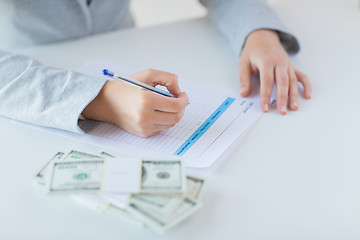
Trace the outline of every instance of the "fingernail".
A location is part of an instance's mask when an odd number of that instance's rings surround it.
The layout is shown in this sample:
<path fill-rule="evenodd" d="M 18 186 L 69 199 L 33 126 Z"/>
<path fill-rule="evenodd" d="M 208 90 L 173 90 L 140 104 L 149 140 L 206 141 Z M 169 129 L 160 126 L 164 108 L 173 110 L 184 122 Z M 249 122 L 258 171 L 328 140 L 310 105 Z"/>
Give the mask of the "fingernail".
<path fill-rule="evenodd" d="M 297 108 L 298 106 L 297 102 L 295 101 L 293 101 L 292 104 L 293 107 Z"/>
<path fill-rule="evenodd" d="M 287 110 L 286 106 L 281 106 L 281 110 L 284 114 L 285 112 L 286 114 Z"/>
<path fill-rule="evenodd" d="M 269 111 L 269 107 L 268 104 L 266 104 L 265 103 L 264 108 L 267 113 Z"/>
<path fill-rule="evenodd" d="M 240 90 L 240 94 L 242 94 L 246 92 L 246 90 L 243 86 Z"/>

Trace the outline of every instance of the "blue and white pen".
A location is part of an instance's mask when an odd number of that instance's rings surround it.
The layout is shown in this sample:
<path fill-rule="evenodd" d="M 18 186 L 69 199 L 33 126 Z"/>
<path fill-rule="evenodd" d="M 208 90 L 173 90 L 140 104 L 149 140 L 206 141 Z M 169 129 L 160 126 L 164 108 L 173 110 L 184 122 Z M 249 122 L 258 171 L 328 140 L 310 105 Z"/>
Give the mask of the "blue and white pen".
<path fill-rule="evenodd" d="M 129 78 L 120 76 L 116 76 L 114 73 L 107 69 L 103 69 L 103 74 L 116 80 L 122 80 L 133 84 L 144 88 L 146 89 L 162 95 L 165 96 L 169 97 L 173 97 L 174 96 L 170 93 L 159 89 L 146 84 Z"/>

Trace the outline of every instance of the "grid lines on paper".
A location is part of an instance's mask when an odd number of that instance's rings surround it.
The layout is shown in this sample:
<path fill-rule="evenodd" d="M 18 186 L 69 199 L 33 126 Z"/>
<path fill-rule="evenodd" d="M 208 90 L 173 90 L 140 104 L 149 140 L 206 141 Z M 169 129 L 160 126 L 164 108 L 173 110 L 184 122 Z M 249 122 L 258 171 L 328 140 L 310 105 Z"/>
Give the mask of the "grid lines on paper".
<path fill-rule="evenodd" d="M 223 95 L 218 95 L 214 92 L 211 93 L 197 89 L 194 91 L 187 91 L 190 100 L 190 104 L 186 109 L 182 120 L 175 126 L 169 129 L 162 131 L 158 134 L 149 138 L 142 138 L 127 132 L 110 123 L 101 123 L 89 132 L 90 134 L 110 139 L 116 141 L 133 145 L 155 151 L 172 154 L 184 143 L 219 106 L 227 97 Z"/>

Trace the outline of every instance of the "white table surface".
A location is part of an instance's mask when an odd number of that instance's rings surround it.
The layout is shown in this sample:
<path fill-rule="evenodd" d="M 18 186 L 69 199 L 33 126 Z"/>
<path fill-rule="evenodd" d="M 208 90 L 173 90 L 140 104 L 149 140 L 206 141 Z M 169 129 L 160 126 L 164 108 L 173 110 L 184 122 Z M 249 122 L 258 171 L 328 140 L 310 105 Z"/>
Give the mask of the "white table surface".
<path fill-rule="evenodd" d="M 291 1 L 278 1 L 273 7 L 300 39 L 302 51 L 293 59 L 296 66 L 308 74 L 313 84 L 313 100 L 300 99 L 300 110 L 281 117 L 276 111 L 265 114 L 229 155 L 210 173 L 205 173 L 207 182 L 202 201 L 204 205 L 192 218 L 161 237 L 151 231 L 131 224 L 113 215 L 100 213 L 77 204 L 67 197 L 48 197 L 32 186 L 32 176 L 56 151 L 69 148 L 96 151 L 97 147 L 70 140 L 11 123 L 8 119 L 0 118 L 1 133 L 0 138 L 1 159 L 0 178 L 1 193 L 0 204 L 0 239 L 119 239 L 123 240 L 138 239 L 345 239 L 360 239 L 360 115 L 359 111 L 360 67 L 360 13 L 350 1 L 295 0 Z M 144 68 L 156 68 L 178 73 L 181 78 L 238 89 L 237 70 L 237 60 L 225 41 L 206 20 L 200 19 L 136 30 L 130 29 L 64 43 L 27 49 L 20 51 L 50 65 L 65 68 L 75 69 L 89 59 L 101 59 Z"/>

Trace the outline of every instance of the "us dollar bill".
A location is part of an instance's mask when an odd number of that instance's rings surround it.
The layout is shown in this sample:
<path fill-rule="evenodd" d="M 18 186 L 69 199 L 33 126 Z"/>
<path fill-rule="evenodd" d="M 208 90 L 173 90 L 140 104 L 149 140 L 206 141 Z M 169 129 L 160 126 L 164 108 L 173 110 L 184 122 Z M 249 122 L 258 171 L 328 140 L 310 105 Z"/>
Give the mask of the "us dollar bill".
<path fill-rule="evenodd" d="M 43 186 L 45 186 L 47 181 L 46 176 L 46 172 L 47 174 L 48 170 L 53 162 L 56 161 L 60 160 L 63 158 L 64 154 L 63 152 L 58 152 L 47 162 L 35 176 L 34 179 L 36 182 L 37 183 Z"/>
<path fill-rule="evenodd" d="M 160 160 L 162 161 L 154 160 L 142 160 L 142 175 L 140 193 L 156 194 L 161 193 L 172 194 L 170 193 L 179 194 L 184 193 L 186 189 L 184 167 L 181 160 Z M 99 154 L 106 157 L 115 158 L 115 156 L 107 152 L 103 151 Z"/>
<path fill-rule="evenodd" d="M 43 185 L 47 185 L 52 193 L 69 194 L 78 202 L 82 204 L 101 211 L 115 214 L 127 221 L 141 226 L 145 225 L 159 233 L 163 233 L 187 218 L 201 207 L 200 199 L 205 180 L 194 176 L 186 176 L 181 160 L 141 160 L 139 167 L 140 174 L 139 183 L 139 191 L 128 196 L 114 193 L 101 192 L 106 174 L 106 160 L 121 161 L 124 156 L 115 156 L 104 151 L 97 155 L 76 150 L 72 150 L 68 153 L 60 152 L 53 156 L 39 172 L 35 176 L 37 182 Z"/>
<path fill-rule="evenodd" d="M 95 155 L 93 154 L 83 152 L 75 150 L 71 150 L 65 157 L 64 160 L 68 161 L 73 160 L 78 160 L 87 159 L 85 160 L 94 159 L 102 159 L 105 157 Z"/>
<path fill-rule="evenodd" d="M 188 174 L 186 180 L 187 188 L 186 193 L 186 197 L 195 201 L 198 201 L 201 195 L 203 188 L 205 180 L 201 178 L 189 175 Z"/>
<path fill-rule="evenodd" d="M 178 208 L 182 203 L 184 200 L 183 196 L 164 195 L 146 194 L 134 194 L 130 196 L 129 202 L 140 206 L 144 208 L 150 208 L 154 210 L 170 213 L 168 214 L 175 214 Z"/>
<path fill-rule="evenodd" d="M 92 159 L 93 160 L 72 161 L 54 162 L 51 176 L 49 182 L 49 188 L 48 190 L 50 194 L 55 193 L 67 193 L 90 192 L 100 192 L 102 188 L 103 181 L 104 175 L 104 167 L 105 161 L 101 159 L 96 160 Z"/>
<path fill-rule="evenodd" d="M 118 174 L 122 172 L 126 173 L 128 169 L 115 169 L 107 167 L 110 163 L 106 165 L 106 159 L 100 158 L 96 156 L 91 159 L 86 159 L 87 155 L 80 155 L 77 153 L 72 152 L 62 161 L 53 162 L 48 187 L 48 193 L 71 194 L 89 192 L 100 192 L 109 186 L 111 179 L 115 180 L 116 178 L 109 178 L 106 176 L 121 176 Z M 180 160 L 142 160 L 141 164 L 141 180 L 137 183 L 132 181 L 133 187 L 130 193 L 165 194 L 184 194 L 186 189 L 185 176 L 182 164 Z M 135 169 L 133 165 L 129 174 L 135 174 L 140 172 Z M 115 163 L 119 159 L 108 159 Z M 139 180 L 139 178 L 133 175 L 132 179 Z M 126 193 L 117 188 L 119 193 Z"/>
<path fill-rule="evenodd" d="M 99 159 L 102 157 L 95 155 L 75 150 L 71 150 L 70 152 L 66 154 L 63 152 L 59 152 L 54 155 L 41 169 L 35 176 L 34 178 L 35 182 L 43 186 L 47 185 L 46 184 L 49 180 L 50 171 L 49 170 L 53 163 L 53 162 L 62 160 L 66 161 L 70 161 L 76 159 L 80 160 L 83 159 Z"/>
<path fill-rule="evenodd" d="M 111 154 L 107 152 L 103 151 L 99 154 L 102 156 L 113 158 L 114 158 L 116 157 Z"/>
<path fill-rule="evenodd" d="M 201 207 L 201 203 L 193 201 L 189 199 L 185 199 L 182 203 L 179 209 L 176 214 L 170 214 L 166 212 L 159 211 L 141 206 L 134 203 L 130 203 L 126 209 L 127 211 L 140 221 L 141 221 L 147 226 L 157 232 L 161 234 L 165 233 L 167 231 L 180 223 L 190 216 Z"/>
<path fill-rule="evenodd" d="M 186 198 L 190 199 L 194 201 L 198 201 L 201 194 L 204 183 L 204 179 L 192 176 L 186 176 L 186 182 L 187 186 L 185 194 L 180 196 L 168 195 L 144 194 L 132 194 L 130 197 L 129 202 L 147 208 L 151 208 L 155 210 L 166 212 L 170 214 L 175 214 L 177 210 L 178 210 L 182 203 Z"/>
<path fill-rule="evenodd" d="M 184 167 L 181 160 L 143 160 L 142 165 L 141 187 L 140 191 L 141 193 L 162 194 L 162 193 L 169 194 L 180 194 L 185 193 L 186 187 L 185 178 Z"/>

